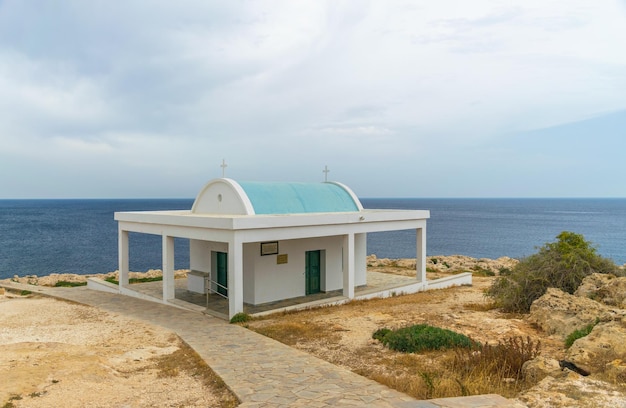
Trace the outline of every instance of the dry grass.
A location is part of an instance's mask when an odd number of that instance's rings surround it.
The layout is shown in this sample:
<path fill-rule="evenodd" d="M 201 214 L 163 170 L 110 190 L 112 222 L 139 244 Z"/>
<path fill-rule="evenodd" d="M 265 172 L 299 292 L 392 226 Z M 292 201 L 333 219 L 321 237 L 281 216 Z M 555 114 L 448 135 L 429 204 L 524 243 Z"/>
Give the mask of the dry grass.
<path fill-rule="evenodd" d="M 255 329 L 258 333 L 274 339 L 291 346 L 296 344 L 300 341 L 306 341 L 308 342 L 323 339 L 329 341 L 336 341 L 338 337 L 336 333 L 333 333 L 332 328 L 314 323 L 303 321 L 286 321 L 264 326 L 260 326 Z"/>
<path fill-rule="evenodd" d="M 396 328 L 423 323 L 434 325 L 468 335 L 479 335 L 478 341 L 502 338 L 488 331 L 483 319 L 488 315 L 490 319 L 501 318 L 502 314 L 495 310 L 492 302 L 486 302 L 479 287 L 456 287 L 388 298 L 362 301 L 353 301 L 344 305 L 271 315 L 255 319 L 247 325 L 250 329 L 307 352 L 419 399 L 439 398 L 494 393 L 510 398 L 532 386 L 519 376 L 514 377 L 495 369 L 498 365 L 475 361 L 462 363 L 454 350 L 406 354 L 387 349 L 379 342 L 370 338 L 373 332 L 382 327 Z M 537 332 L 526 324 L 525 329 L 532 333 Z M 499 353 L 491 352 L 490 356 L 495 358 Z M 474 316 L 473 324 L 466 317 Z"/>
<path fill-rule="evenodd" d="M 462 306 L 467 310 L 469 310 L 479 312 L 485 312 L 497 309 L 497 305 L 494 302 L 490 301 L 487 301 L 483 302 L 479 302 L 467 303 Z"/>
<path fill-rule="evenodd" d="M 181 347 L 173 353 L 155 358 L 157 363 L 158 377 L 177 377 L 182 371 L 200 379 L 203 384 L 212 391 L 215 396 L 219 399 L 220 408 L 232 408 L 239 405 L 239 401 L 227 387 L 223 381 L 205 362 L 193 349 L 181 340 Z"/>

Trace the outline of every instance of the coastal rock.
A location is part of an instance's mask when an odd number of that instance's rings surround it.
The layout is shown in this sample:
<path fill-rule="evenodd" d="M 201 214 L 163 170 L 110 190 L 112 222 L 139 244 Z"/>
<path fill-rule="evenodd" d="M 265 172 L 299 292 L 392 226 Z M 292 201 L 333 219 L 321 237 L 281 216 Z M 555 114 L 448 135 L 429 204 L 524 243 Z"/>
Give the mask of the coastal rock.
<path fill-rule="evenodd" d="M 626 277 L 617 277 L 611 274 L 603 274 L 595 273 L 586 277 L 576 291 L 575 295 L 592 299 L 603 303 L 610 306 L 614 306 L 625 309 L 626 307 Z"/>
<path fill-rule="evenodd" d="M 626 360 L 626 325 L 620 321 L 612 321 L 614 322 L 602 323 L 595 326 L 589 335 L 576 340 L 570 348 L 568 349 L 566 359 L 572 362 L 589 373 L 605 372 L 607 369 L 618 375 L 624 370 L 622 361 Z"/>
<path fill-rule="evenodd" d="M 100 279 L 104 279 L 113 278 L 118 280 L 119 276 L 119 271 L 113 271 L 113 272 L 98 274 L 88 274 L 84 275 L 64 273 L 54 273 L 45 276 L 29 275 L 21 277 L 17 275 L 10 279 L 10 281 L 18 283 L 40 286 L 54 286 L 59 282 L 82 283 L 86 283 L 88 278 L 92 277 L 96 277 Z M 129 279 L 153 278 L 162 276 L 162 271 L 159 269 L 151 269 L 145 272 L 129 272 Z M 175 278 L 179 278 L 186 277 L 189 270 L 185 269 L 175 270 Z"/>
<path fill-rule="evenodd" d="M 545 378 L 538 384 L 519 395 L 517 399 L 532 408 L 585 408 L 589 407 L 622 408 L 626 407 L 626 397 L 619 388 L 613 385 L 593 378 L 580 376 L 572 371 L 565 375 L 561 375 L 556 378 L 549 376 Z"/>
<path fill-rule="evenodd" d="M 539 381 L 548 376 L 556 377 L 560 375 L 562 371 L 558 360 L 542 356 L 539 356 L 531 360 L 525 362 L 522 367 L 522 372 L 525 378 L 533 382 Z"/>
<path fill-rule="evenodd" d="M 549 334 L 557 334 L 564 338 L 575 330 L 580 329 L 590 324 L 594 324 L 598 321 L 603 322 L 618 321 L 626 316 L 626 310 L 611 308 L 588 298 L 572 295 L 555 288 L 548 288 L 547 292 L 533 303 L 530 308 L 529 321 L 535 324 Z"/>
<path fill-rule="evenodd" d="M 497 259 L 476 258 L 460 255 L 451 255 L 449 256 L 433 256 L 427 257 L 426 265 L 429 271 L 449 273 L 486 271 L 496 274 L 502 269 L 512 269 L 519 261 L 515 259 L 507 257 L 501 257 Z M 374 255 L 367 256 L 367 265 L 373 267 L 394 267 L 415 270 L 416 266 L 416 262 L 414 258 L 406 259 L 400 259 L 378 258 Z"/>

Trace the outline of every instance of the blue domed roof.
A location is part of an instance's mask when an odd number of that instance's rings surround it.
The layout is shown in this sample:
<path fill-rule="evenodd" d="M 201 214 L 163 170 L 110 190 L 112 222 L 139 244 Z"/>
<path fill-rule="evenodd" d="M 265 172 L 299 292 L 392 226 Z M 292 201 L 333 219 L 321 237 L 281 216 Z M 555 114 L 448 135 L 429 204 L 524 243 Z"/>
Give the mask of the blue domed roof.
<path fill-rule="evenodd" d="M 255 214 L 287 214 L 333 212 L 349 212 L 360 211 L 362 207 L 356 196 L 346 187 L 338 183 L 327 182 L 323 183 L 279 182 L 238 182 L 250 201 Z"/>

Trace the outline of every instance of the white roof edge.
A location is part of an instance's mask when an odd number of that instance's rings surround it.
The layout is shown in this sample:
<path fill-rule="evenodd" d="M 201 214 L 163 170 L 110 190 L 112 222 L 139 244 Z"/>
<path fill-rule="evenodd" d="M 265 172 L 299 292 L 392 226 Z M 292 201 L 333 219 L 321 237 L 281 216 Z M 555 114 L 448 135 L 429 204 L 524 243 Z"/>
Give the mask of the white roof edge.
<path fill-rule="evenodd" d="M 247 215 L 254 215 L 256 214 L 253 206 L 248 196 L 244 190 L 239 183 L 232 179 L 228 178 L 222 178 L 221 180 L 232 186 L 233 188 L 239 195 L 245 208 Z"/>
<path fill-rule="evenodd" d="M 204 185 L 197 195 L 192 206 L 191 211 L 192 213 L 196 213 L 196 206 L 200 198 L 207 189 L 212 185 L 219 182 L 222 182 L 231 186 L 235 191 L 238 195 L 241 200 L 243 206 L 247 215 L 255 215 L 255 211 L 249 198 L 241 186 L 235 180 L 227 178 L 217 178 L 211 180 Z"/>
<path fill-rule="evenodd" d="M 354 192 L 346 185 L 342 183 L 334 181 L 328 181 L 325 183 L 333 184 L 338 186 L 343 189 L 350 195 L 357 207 L 359 211 L 363 211 L 363 207 L 360 201 Z"/>

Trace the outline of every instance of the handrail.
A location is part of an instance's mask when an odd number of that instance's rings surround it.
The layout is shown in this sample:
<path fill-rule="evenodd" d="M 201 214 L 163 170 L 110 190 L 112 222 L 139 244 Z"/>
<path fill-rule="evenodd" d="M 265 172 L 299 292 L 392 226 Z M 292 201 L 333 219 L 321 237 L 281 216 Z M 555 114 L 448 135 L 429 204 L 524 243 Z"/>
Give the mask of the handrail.
<path fill-rule="evenodd" d="M 223 294 L 218 291 L 219 289 L 223 289 L 227 293 L 228 289 L 227 287 L 213 280 L 212 280 L 210 276 L 206 276 L 205 279 L 206 302 L 206 304 L 207 310 L 209 307 L 209 295 L 212 294 L 216 294 L 228 300 L 228 296 Z M 218 290 L 213 290 L 212 288 L 214 283 L 215 286 Z"/>

